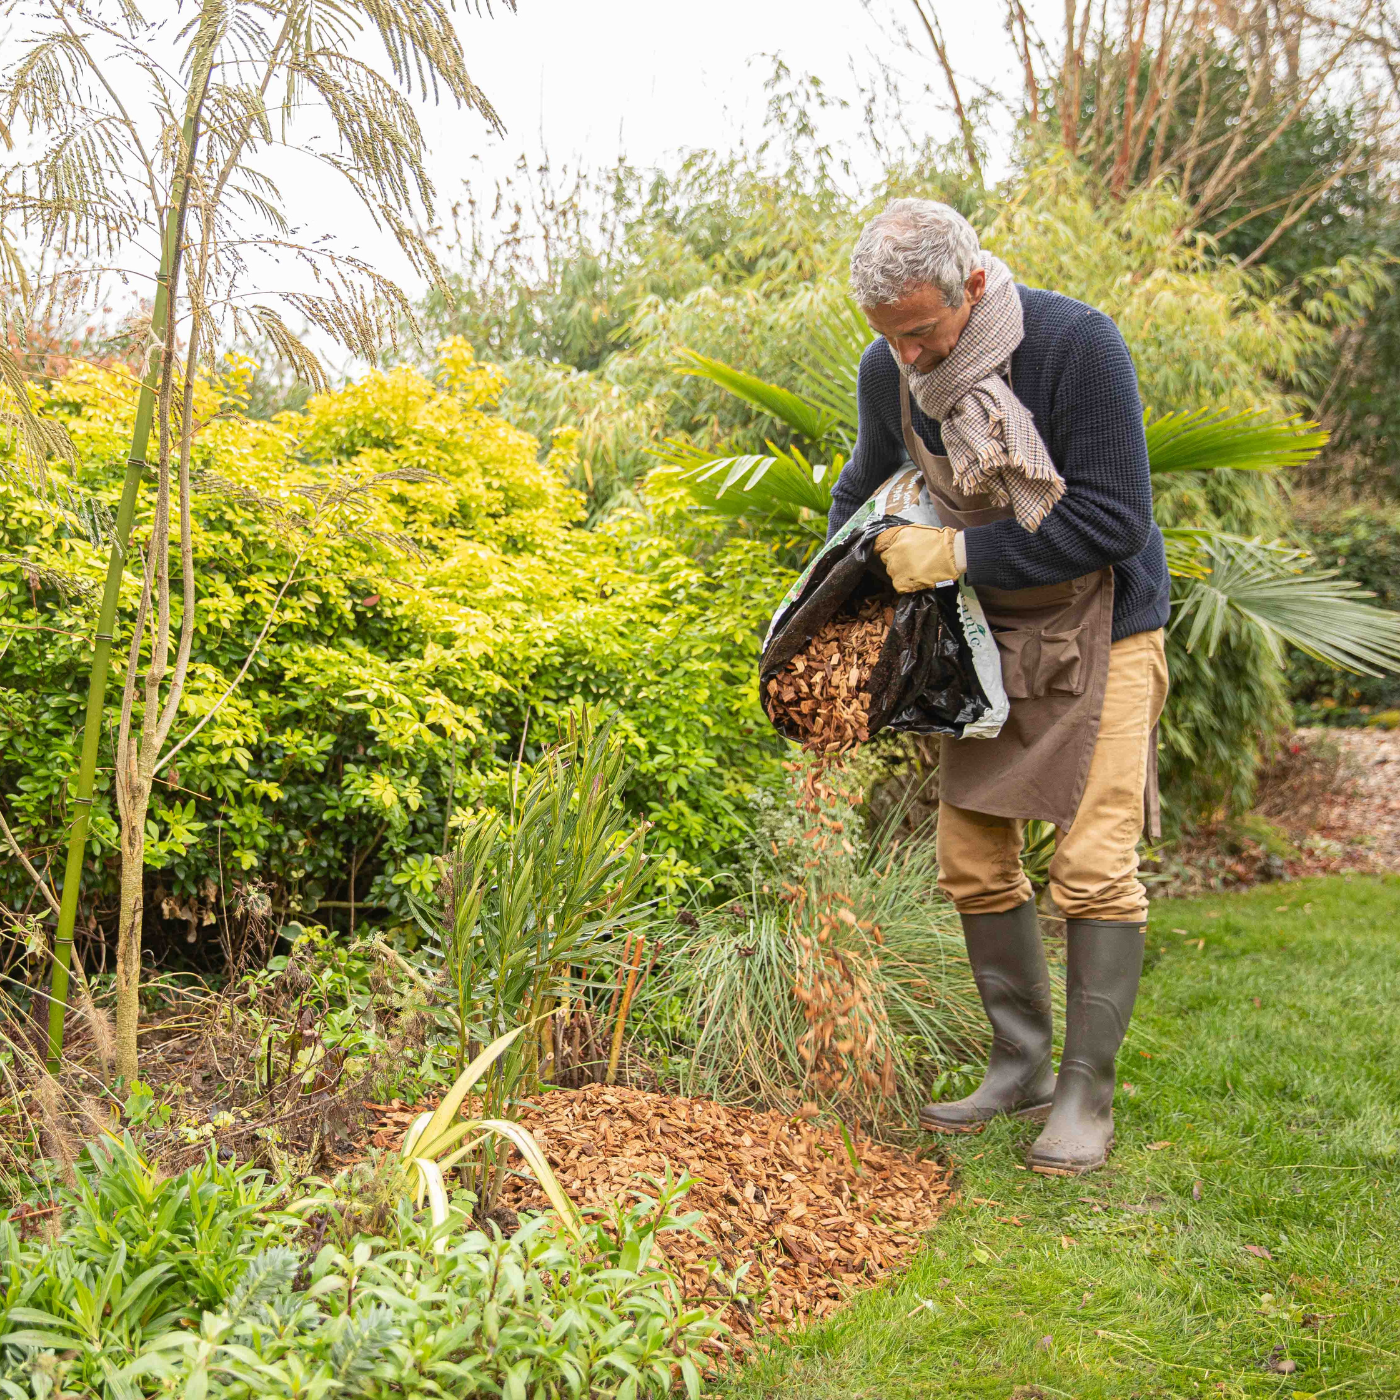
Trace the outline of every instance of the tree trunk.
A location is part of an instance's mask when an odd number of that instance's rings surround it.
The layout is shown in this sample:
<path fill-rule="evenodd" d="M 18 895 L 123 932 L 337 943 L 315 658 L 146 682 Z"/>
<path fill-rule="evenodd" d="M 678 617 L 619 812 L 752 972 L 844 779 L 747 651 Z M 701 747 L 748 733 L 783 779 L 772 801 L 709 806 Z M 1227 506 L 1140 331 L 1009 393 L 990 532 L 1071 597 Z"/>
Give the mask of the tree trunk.
<path fill-rule="evenodd" d="M 143 790 L 131 793 L 128 820 L 123 822 L 121 841 L 122 854 L 116 984 L 116 1074 L 129 1085 L 138 1075 L 137 1035 L 140 1011 L 139 1002 L 143 911 L 145 822 L 149 803 L 150 785 L 145 783 Z"/>
<path fill-rule="evenodd" d="M 107 681 L 119 597 L 141 481 L 147 465 L 145 459 L 161 373 L 168 372 L 169 348 L 161 355 L 152 354 L 159 328 L 168 322 L 170 292 L 178 274 L 189 191 L 189 181 L 202 108 L 210 78 L 219 7 L 213 0 L 205 0 L 201 23 L 209 27 L 210 38 L 189 96 L 181 134 L 183 160 L 172 185 L 171 200 L 163 222 L 160 261 L 147 349 L 150 364 L 141 384 L 122 493 L 113 532 L 90 670 L 79 767 L 72 798 L 73 809 L 50 987 L 46 1067 L 54 1075 L 61 1067 L 70 960 L 93 797 Z"/>

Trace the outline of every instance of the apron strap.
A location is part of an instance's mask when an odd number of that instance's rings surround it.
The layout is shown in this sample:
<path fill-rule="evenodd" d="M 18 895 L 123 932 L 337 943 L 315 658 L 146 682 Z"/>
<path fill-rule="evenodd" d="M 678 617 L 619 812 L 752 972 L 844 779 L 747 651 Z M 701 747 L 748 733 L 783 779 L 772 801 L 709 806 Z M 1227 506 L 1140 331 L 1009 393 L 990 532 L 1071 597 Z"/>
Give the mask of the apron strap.
<path fill-rule="evenodd" d="M 1149 839 L 1158 840 L 1162 836 L 1160 805 L 1158 762 L 1159 724 L 1154 724 L 1149 735 L 1144 793 L 1144 828 Z"/>

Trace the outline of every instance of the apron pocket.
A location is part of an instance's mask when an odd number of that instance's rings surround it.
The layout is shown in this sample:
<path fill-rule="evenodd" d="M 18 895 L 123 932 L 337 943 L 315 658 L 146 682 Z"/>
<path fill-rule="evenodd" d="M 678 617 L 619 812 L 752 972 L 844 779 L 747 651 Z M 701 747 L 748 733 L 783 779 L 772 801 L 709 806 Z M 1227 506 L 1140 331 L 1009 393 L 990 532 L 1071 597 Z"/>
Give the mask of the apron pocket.
<path fill-rule="evenodd" d="M 1027 699 L 1034 695 L 1039 634 L 1036 629 L 994 630 L 994 639 L 1000 653 L 1003 684 L 1008 699 Z"/>
<path fill-rule="evenodd" d="M 1085 684 L 1080 647 L 1081 625 L 1063 633 L 1042 633 L 1036 695 L 1050 695 L 1077 696 L 1083 693 Z"/>
<path fill-rule="evenodd" d="M 1051 633 L 1035 628 L 994 630 L 994 637 L 1001 656 L 1003 683 L 1008 699 L 1026 699 L 1050 696 L 1077 696 L 1083 694 L 1085 681 L 1080 646 L 1081 626 L 1062 632 Z"/>

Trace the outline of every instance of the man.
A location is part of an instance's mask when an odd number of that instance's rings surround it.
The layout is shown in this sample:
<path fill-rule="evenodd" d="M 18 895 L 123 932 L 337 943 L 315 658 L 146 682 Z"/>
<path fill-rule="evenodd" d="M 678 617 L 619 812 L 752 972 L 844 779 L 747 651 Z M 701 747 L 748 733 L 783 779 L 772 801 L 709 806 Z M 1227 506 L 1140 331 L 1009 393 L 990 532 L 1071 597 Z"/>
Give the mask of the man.
<path fill-rule="evenodd" d="M 942 740 L 938 832 L 939 883 L 960 912 L 971 964 L 994 1037 L 981 1086 L 966 1099 L 924 1106 L 920 1123 L 936 1131 L 975 1132 L 999 1114 L 1045 1122 L 1027 1162 L 1045 1175 L 1076 1175 L 1104 1164 L 1113 1140 L 1114 1063 L 1134 1004 L 1143 959 L 1147 903 L 1136 869 L 1145 808 L 1155 813 L 1156 727 L 1167 689 L 1163 629 L 1169 613 L 1169 583 L 1162 536 L 1155 523 L 1136 375 L 1124 341 L 1109 317 L 1062 294 L 1016 285 L 1004 263 L 981 250 L 973 227 L 948 205 L 902 198 L 865 225 L 851 260 L 852 291 L 878 336 L 862 356 L 858 379 L 859 428 L 854 452 L 833 490 L 832 532 L 907 459 L 919 466 L 947 525 L 894 527 L 877 537 L 876 550 L 897 592 L 923 589 L 966 574 L 997 636 L 1011 715 L 996 739 Z M 1066 1033 L 1058 1080 L 1052 1070 L 1050 985 L 1032 890 L 1020 864 L 1024 821 L 1034 817 L 1056 824 L 1050 892 L 1067 921 Z"/>

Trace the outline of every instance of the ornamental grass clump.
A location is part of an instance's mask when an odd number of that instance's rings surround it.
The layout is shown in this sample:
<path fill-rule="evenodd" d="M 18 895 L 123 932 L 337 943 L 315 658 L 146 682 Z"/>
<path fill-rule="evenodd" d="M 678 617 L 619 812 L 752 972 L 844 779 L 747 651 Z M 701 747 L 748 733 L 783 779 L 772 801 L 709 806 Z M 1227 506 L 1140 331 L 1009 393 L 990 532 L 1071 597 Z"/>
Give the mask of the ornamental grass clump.
<path fill-rule="evenodd" d="M 797 802 L 759 816 L 768 849 L 754 861 L 744 902 L 706 912 L 681 955 L 672 954 L 644 991 L 639 1019 L 669 1051 L 683 1092 L 791 1112 L 816 1103 L 873 1126 L 910 1123 L 931 1082 L 978 1056 L 986 1031 L 954 911 L 936 890 L 936 855 L 929 839 L 897 841 L 865 834 L 851 793 L 839 787 L 822 761 L 793 767 Z"/>

